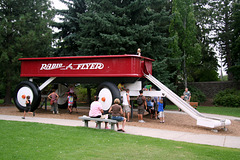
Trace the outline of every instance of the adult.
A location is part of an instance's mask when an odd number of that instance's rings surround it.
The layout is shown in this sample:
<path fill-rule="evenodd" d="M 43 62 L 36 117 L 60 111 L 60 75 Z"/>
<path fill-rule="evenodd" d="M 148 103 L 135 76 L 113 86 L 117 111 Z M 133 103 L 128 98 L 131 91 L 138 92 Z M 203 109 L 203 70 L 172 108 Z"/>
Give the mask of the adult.
<path fill-rule="evenodd" d="M 89 116 L 92 118 L 101 118 L 102 114 L 103 113 L 104 113 L 102 105 L 98 100 L 99 98 L 98 96 L 94 96 L 94 100 L 95 99 L 91 104 L 90 107 Z M 109 129 L 107 125 L 107 122 L 105 122 L 105 129 Z"/>
<path fill-rule="evenodd" d="M 123 104 L 122 102 L 123 108 L 123 115 L 125 119 L 126 117 L 124 116 L 127 116 L 127 122 L 130 122 L 130 117 L 131 107 L 130 102 L 129 89 L 126 89 L 126 93 L 123 94 Z"/>
<path fill-rule="evenodd" d="M 59 97 L 59 96 L 55 91 L 55 89 L 53 89 L 53 92 L 48 95 L 48 97 L 50 100 L 51 108 L 51 112 L 52 110 L 53 114 L 59 114 L 58 106 L 57 101 Z"/>
<path fill-rule="evenodd" d="M 138 122 L 142 123 L 146 122 L 143 120 L 143 117 L 145 109 L 146 107 L 146 111 L 147 110 L 146 106 L 147 108 L 146 99 L 144 95 L 143 97 L 143 90 L 141 90 L 139 91 L 140 95 L 137 97 L 138 111 L 138 119 L 139 121 Z"/>
<path fill-rule="evenodd" d="M 137 50 L 137 55 L 140 56 L 141 56 L 141 49 L 139 47 Z"/>
<path fill-rule="evenodd" d="M 185 91 L 183 92 L 184 100 L 188 103 L 190 103 L 191 95 L 190 91 L 188 91 L 188 88 L 185 88 Z"/>
<path fill-rule="evenodd" d="M 114 104 L 110 107 L 109 112 L 110 113 L 112 113 L 112 118 L 113 120 L 117 120 L 119 122 L 123 122 L 122 125 L 122 129 L 119 129 L 119 123 L 117 123 L 117 131 L 120 131 L 125 132 L 124 127 L 125 127 L 126 119 L 127 118 L 122 117 L 121 114 L 123 114 L 122 107 L 120 105 L 120 101 L 117 97 L 114 101 Z"/>

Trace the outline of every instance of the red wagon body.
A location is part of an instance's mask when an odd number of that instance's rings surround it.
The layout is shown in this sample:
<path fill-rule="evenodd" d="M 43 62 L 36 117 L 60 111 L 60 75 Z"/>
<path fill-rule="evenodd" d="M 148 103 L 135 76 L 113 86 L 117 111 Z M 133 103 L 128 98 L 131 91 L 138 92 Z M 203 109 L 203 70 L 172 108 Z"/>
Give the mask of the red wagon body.
<path fill-rule="evenodd" d="M 106 101 L 102 102 L 107 111 L 115 98 L 121 98 L 120 93 L 116 85 L 121 82 L 126 83 L 133 83 L 138 80 L 144 77 L 144 73 L 148 73 L 152 74 L 152 64 L 153 60 L 149 58 L 135 55 L 104 55 L 102 56 L 85 56 L 63 57 L 55 57 L 33 58 L 23 58 L 19 59 L 21 62 L 21 72 L 20 76 L 30 78 L 29 81 L 24 81 L 19 84 L 16 88 L 14 99 L 14 101 L 19 110 L 24 110 L 25 104 L 25 100 L 21 97 L 24 95 L 29 95 L 31 98 L 32 106 L 32 110 L 34 110 L 39 106 L 41 98 L 41 92 L 47 85 L 51 83 L 58 84 L 64 84 L 65 87 L 70 84 L 83 83 L 92 83 L 98 85 L 97 92 L 98 97 L 105 97 Z M 66 91 L 59 89 L 59 94 L 64 93 L 60 95 L 65 95 Z M 62 104 L 65 103 L 64 97 L 60 97 L 64 101 L 61 103 L 59 99 L 57 104 Z M 42 84 L 39 87 L 38 84 Z"/>
<path fill-rule="evenodd" d="M 154 60 L 145 57 L 141 57 L 136 55 L 111 55 L 107 56 L 86 56 L 64 57 L 59 57 L 37 58 L 23 58 L 19 59 L 21 62 L 21 77 L 110 77 L 126 77 L 139 78 L 143 77 L 143 69 L 147 69 L 150 74 L 152 73 L 152 63 Z"/>

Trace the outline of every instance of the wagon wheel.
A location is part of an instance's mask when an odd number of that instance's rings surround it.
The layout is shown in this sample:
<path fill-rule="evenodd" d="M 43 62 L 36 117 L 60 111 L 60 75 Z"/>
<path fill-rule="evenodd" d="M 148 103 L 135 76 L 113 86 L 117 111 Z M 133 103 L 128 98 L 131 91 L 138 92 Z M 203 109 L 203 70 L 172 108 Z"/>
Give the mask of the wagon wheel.
<path fill-rule="evenodd" d="M 103 108 L 103 109 L 105 112 L 108 111 L 111 106 L 112 105 L 115 98 L 119 98 L 121 101 L 121 96 L 119 91 L 116 85 L 110 82 L 103 82 L 103 83 L 99 85 L 97 90 L 97 94 L 99 98 L 99 102 L 102 104 Z"/>
<path fill-rule="evenodd" d="M 20 83 L 19 83 L 15 90 L 14 97 L 14 102 L 17 108 L 21 111 L 23 111 L 25 106 L 26 106 L 25 101 L 26 103 L 26 97 L 29 96 L 30 96 L 30 100 L 32 104 L 31 107 L 31 111 L 33 111 L 37 109 L 40 103 L 41 99 L 41 93 L 37 85 L 32 82 L 28 81 L 24 81 Z"/>

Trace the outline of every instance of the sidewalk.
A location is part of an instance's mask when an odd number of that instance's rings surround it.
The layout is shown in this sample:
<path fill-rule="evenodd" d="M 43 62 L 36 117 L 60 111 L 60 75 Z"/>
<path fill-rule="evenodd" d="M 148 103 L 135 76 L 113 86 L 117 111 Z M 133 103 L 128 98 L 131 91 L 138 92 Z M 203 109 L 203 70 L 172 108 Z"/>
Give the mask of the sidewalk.
<path fill-rule="evenodd" d="M 240 148 L 240 137 L 234 136 L 209 135 L 205 134 L 198 134 L 187 132 L 171 131 L 167 130 L 155 129 L 141 127 L 129 126 L 125 126 L 126 133 L 129 134 L 146 136 L 151 137 L 164 139 L 177 141 L 181 141 L 199 144 L 204 144 L 218 146 L 233 148 Z M 25 118 L 27 119 L 22 119 L 21 116 L 0 115 L 0 120 L 20 121 L 29 122 L 33 122 L 51 124 L 61 125 L 68 126 L 84 126 L 84 123 L 80 120 L 55 119 L 51 118 L 28 117 Z M 94 128 L 95 128 L 95 123 L 93 122 L 89 122 L 89 127 Z M 104 126 L 103 124 L 102 127 Z"/>

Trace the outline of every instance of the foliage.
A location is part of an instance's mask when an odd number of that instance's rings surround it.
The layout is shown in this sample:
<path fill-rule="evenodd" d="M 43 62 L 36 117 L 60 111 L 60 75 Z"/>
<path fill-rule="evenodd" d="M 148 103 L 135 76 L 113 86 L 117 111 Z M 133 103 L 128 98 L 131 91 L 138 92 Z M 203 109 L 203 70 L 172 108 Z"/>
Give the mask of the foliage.
<path fill-rule="evenodd" d="M 240 3 L 239 1 L 233 4 L 233 17 L 232 15 L 233 22 L 231 26 L 234 30 L 234 33 L 232 37 L 232 45 L 231 50 L 232 62 L 232 66 L 228 68 L 228 72 L 231 72 L 233 74 L 233 78 L 238 81 L 240 80 L 240 46 L 240 25 L 239 27 L 240 19 Z"/>
<path fill-rule="evenodd" d="M 22 57 L 37 57 L 46 56 L 51 48 L 52 36 L 52 31 L 49 27 L 53 18 L 54 14 L 51 8 L 51 4 L 49 0 L 2 0 L 0 3 L 0 69 L 1 75 L 0 82 L 5 84 L 5 103 L 10 103 L 11 93 L 12 86 L 13 86 L 19 82 L 20 62 L 17 60 Z"/>
<path fill-rule="evenodd" d="M 88 102 L 87 92 L 87 88 L 84 87 L 84 85 L 80 85 L 76 87 L 76 91 L 77 89 L 76 93 L 78 98 L 78 101 L 83 102 Z M 91 94 L 92 100 L 93 98 L 96 93 L 96 87 L 94 87 L 92 88 L 91 86 Z"/>
<path fill-rule="evenodd" d="M 239 149 L 220 147 L 182 142 L 172 141 L 155 138 L 125 134 L 119 133 L 115 131 L 94 129 L 81 127 L 74 127 L 25 122 L 0 121 L 1 130 L 0 137 L 1 138 L 0 145 L 0 153 L 2 159 L 46 159 L 50 160 L 55 159 L 84 159 L 82 160 L 94 159 L 159 159 L 159 153 L 161 154 L 161 158 L 166 159 L 217 159 L 221 156 L 221 159 L 239 159 Z M 107 154 L 106 155 L 106 151 L 111 153 Z"/>
<path fill-rule="evenodd" d="M 206 101 L 206 97 L 204 93 L 200 90 L 197 88 L 193 86 L 188 86 L 188 89 L 191 93 L 191 102 L 200 102 L 198 103 L 204 102 Z M 183 95 L 184 89 L 178 91 L 178 95 L 181 96 Z"/>
<path fill-rule="evenodd" d="M 217 71 L 218 69 L 218 60 L 216 54 L 216 50 L 215 52 L 213 46 L 214 48 L 213 36 L 211 36 L 212 31 L 211 26 L 214 22 L 213 8 L 208 7 L 211 2 L 212 1 L 204 0 L 193 0 L 194 6 L 194 10 L 196 21 L 197 28 L 198 32 L 197 37 L 199 39 L 201 47 L 201 55 L 202 55 L 200 63 L 195 67 L 191 69 L 191 77 L 191 81 L 197 82 L 210 81 L 215 81 L 219 80 Z"/>
<path fill-rule="evenodd" d="M 219 52 L 221 60 L 222 61 L 224 66 L 227 66 L 228 69 L 232 67 L 234 59 L 232 56 L 231 46 L 233 45 L 233 37 L 237 37 L 240 35 L 236 33 L 234 33 L 235 29 L 232 24 L 235 20 L 234 21 L 233 7 L 235 3 L 239 4 L 239 0 L 211 0 L 213 1 L 209 1 L 208 5 L 209 7 L 212 11 L 211 17 L 212 21 L 212 23 L 210 23 L 210 29 L 211 29 L 213 33 L 211 36 L 212 41 Z M 227 72 L 228 74 L 228 80 L 233 80 L 233 75 L 231 72 Z"/>
<path fill-rule="evenodd" d="M 208 69 L 203 66 L 204 67 L 200 67 L 192 71 L 191 70 L 191 74 L 192 76 L 190 80 L 189 78 L 189 81 L 200 82 L 216 81 L 220 81 L 219 80 L 218 74 L 215 69 L 210 69 L 210 68 Z"/>
<path fill-rule="evenodd" d="M 228 71 L 229 73 L 230 71 L 233 75 L 235 80 L 239 81 L 240 79 L 240 65 L 236 64 L 235 65 L 229 68 Z"/>
<path fill-rule="evenodd" d="M 197 37 L 196 18 L 195 20 L 194 14 L 193 1 L 191 0 L 184 1 L 178 0 L 173 0 L 172 3 L 172 9 L 173 17 L 170 26 L 169 30 L 170 32 L 170 36 L 174 39 L 170 47 L 173 51 L 172 55 L 170 57 L 174 58 L 178 58 L 182 57 L 179 61 L 172 66 L 173 67 L 172 71 L 175 68 L 184 80 L 186 88 L 187 82 L 187 74 L 189 74 L 193 67 L 195 67 L 200 63 L 201 57 L 201 46 Z"/>
<path fill-rule="evenodd" d="M 215 95 L 214 100 L 214 104 L 218 106 L 231 107 L 240 107 L 240 91 L 235 89 L 227 89 L 223 91 L 221 91 L 217 94 Z"/>
<path fill-rule="evenodd" d="M 169 13 L 166 9 L 167 4 L 167 0 L 147 0 L 143 1 L 137 0 L 122 1 L 110 0 L 60 0 L 68 5 L 68 10 L 59 10 L 57 14 L 63 16 L 62 21 L 53 25 L 62 31 L 55 35 L 58 40 L 57 46 L 58 50 L 55 56 L 60 55 L 108 55 L 131 54 L 135 54 L 138 47 L 141 48 L 143 56 L 155 59 L 153 67 L 153 74 L 160 80 L 165 83 L 169 83 L 169 77 L 171 76 L 166 69 L 167 57 L 169 51 L 167 47 L 170 39 L 168 37 Z"/>

